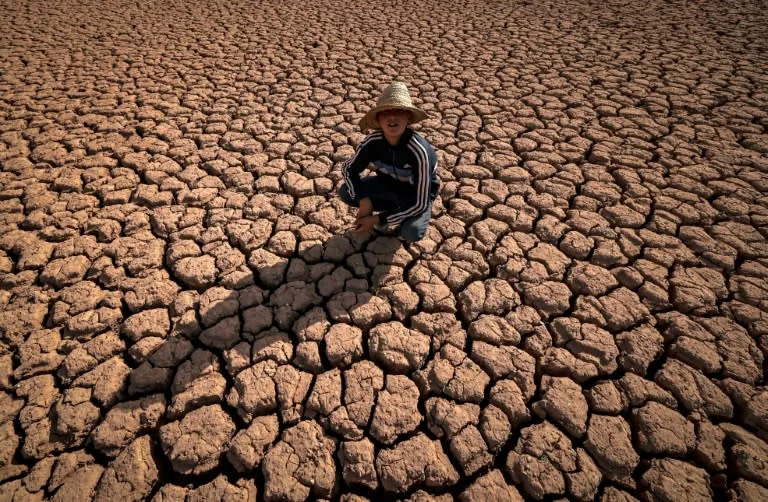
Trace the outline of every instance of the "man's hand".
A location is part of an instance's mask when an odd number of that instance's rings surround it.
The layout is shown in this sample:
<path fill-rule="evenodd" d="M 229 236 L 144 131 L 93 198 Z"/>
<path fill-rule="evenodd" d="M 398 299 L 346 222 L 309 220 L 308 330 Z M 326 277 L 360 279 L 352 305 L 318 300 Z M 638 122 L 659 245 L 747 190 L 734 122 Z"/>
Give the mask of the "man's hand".
<path fill-rule="evenodd" d="M 372 202 L 370 198 L 365 198 L 360 200 L 357 215 L 358 220 L 364 217 L 369 216 L 373 214 L 373 206 Z"/>
<path fill-rule="evenodd" d="M 376 224 L 377 224 L 379 219 L 378 216 L 372 215 L 367 215 L 369 216 L 358 217 L 355 222 L 354 231 L 360 233 L 371 231 Z"/>

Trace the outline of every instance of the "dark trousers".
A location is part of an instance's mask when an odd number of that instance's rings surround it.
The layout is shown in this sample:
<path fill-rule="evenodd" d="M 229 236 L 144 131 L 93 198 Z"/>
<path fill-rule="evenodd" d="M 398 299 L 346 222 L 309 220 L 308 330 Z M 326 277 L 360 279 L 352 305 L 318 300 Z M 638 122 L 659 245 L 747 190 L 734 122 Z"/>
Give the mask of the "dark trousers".
<path fill-rule="evenodd" d="M 385 211 L 389 213 L 399 212 L 406 209 L 414 204 L 413 196 L 404 196 L 401 190 L 397 190 L 397 182 L 390 182 L 383 176 L 372 175 L 361 179 L 361 184 L 365 192 L 371 200 L 374 211 Z M 404 219 L 400 224 L 399 231 L 401 237 L 410 242 L 418 241 L 424 236 L 431 216 L 432 200 L 430 200 L 424 212 Z M 353 207 L 359 207 L 359 198 L 353 199 L 349 194 L 346 185 L 342 185 L 338 192 L 340 199 L 347 204 Z"/>

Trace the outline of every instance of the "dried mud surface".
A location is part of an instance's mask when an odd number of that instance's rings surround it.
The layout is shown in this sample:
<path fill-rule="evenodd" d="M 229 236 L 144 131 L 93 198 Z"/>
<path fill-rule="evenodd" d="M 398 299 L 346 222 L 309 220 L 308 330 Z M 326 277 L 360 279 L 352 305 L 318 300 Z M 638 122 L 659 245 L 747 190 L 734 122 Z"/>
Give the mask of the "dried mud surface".
<path fill-rule="evenodd" d="M 653 500 L 768 499 L 768 132 L 768 20 L 761 2 L 463 2 L 461 8 L 434 1 L 398 3 L 390 8 L 379 2 L 113 2 L 2 2 L 0 41 L 0 500 L 280 500 Z M 355 124 L 387 82 L 402 78 L 430 117 L 417 127 L 438 150 L 441 190 L 425 240 L 405 247 L 389 235 L 350 235 L 353 213 L 336 198 L 341 165 L 364 137 Z"/>

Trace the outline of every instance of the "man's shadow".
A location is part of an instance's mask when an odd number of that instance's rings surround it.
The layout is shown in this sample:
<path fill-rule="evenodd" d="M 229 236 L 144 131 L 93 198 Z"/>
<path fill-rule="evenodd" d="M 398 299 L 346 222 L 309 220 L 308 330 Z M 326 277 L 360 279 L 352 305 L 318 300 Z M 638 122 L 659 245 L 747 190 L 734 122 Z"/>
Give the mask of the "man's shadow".
<path fill-rule="evenodd" d="M 404 269 L 414 258 L 397 238 L 391 236 L 337 234 L 305 248 L 302 254 L 312 259 L 309 265 L 319 265 L 301 280 L 280 282 L 268 287 L 257 278 L 257 270 L 249 266 L 250 277 L 243 274 L 235 285 L 219 281 L 214 287 L 198 289 L 195 302 L 181 301 L 178 294 L 168 306 L 170 325 L 166 334 L 148 330 L 146 335 L 129 332 L 123 318 L 106 332 L 99 331 L 82 338 L 63 330 L 64 338 L 80 338 L 85 353 L 93 346 L 93 363 L 85 367 L 63 365 L 73 370 L 66 377 L 67 385 L 92 387 L 96 392 L 99 385 L 96 379 L 118 365 L 123 371 L 110 377 L 114 403 L 103 418 L 71 436 L 51 436 L 50 441 L 61 449 L 88 444 L 111 459 L 138 438 L 149 432 L 153 441 L 153 458 L 171 469 L 158 433 L 163 425 L 175 421 L 204 406 L 219 404 L 234 421 L 238 430 L 247 429 L 248 421 L 239 415 L 242 403 L 231 395 L 238 375 L 263 361 L 272 360 L 277 365 L 296 365 L 295 356 L 299 340 L 295 323 L 302 318 L 308 321 L 301 327 L 307 332 L 320 327 L 320 348 L 329 327 L 338 323 L 357 324 L 365 333 L 372 325 L 399 318 L 392 308 L 389 313 L 379 311 L 377 306 L 390 301 L 382 292 L 392 285 L 406 282 Z M 111 331 L 125 344 L 123 354 L 100 354 L 98 341 L 86 343 Z M 52 406 L 48 415 L 53 430 L 65 422 L 67 411 L 63 393 L 60 402 Z M 331 287 L 325 295 L 320 293 L 319 284 L 336 273 L 341 279 L 338 291 Z M 277 314 L 279 309 L 293 310 L 289 325 L 279 325 Z M 181 481 L 197 484 L 214 479 L 212 475 L 202 477 L 180 476 Z M 349 321 L 333 317 L 329 303 L 349 313 Z M 317 373 L 333 369 L 323 354 L 323 365 L 312 372 Z M 302 288 L 314 290 L 310 302 L 302 301 Z M 324 312 L 314 324 L 308 313 L 314 308 Z M 276 265 L 265 264 L 268 273 L 277 273 Z M 145 417 L 149 408 L 158 411 L 150 420 Z M 268 413 L 281 413 L 282 401 Z M 277 303 L 273 295 L 284 295 L 285 303 Z M 125 311 L 125 318 L 142 313 Z M 226 455 L 221 455 L 221 465 L 227 465 Z"/>

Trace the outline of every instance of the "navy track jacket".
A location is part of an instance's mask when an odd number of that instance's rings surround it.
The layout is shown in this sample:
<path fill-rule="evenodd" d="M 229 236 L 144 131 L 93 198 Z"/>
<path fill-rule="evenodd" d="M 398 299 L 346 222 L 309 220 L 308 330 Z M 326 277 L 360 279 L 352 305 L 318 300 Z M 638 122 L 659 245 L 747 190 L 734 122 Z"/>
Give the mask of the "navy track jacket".
<path fill-rule="evenodd" d="M 370 195 L 363 192 L 360 180 L 360 173 L 372 162 L 379 176 L 388 176 L 395 182 L 393 184 L 407 203 L 405 208 L 396 212 L 380 214 L 380 221 L 392 224 L 400 224 L 404 219 L 423 213 L 429 206 L 429 202 L 437 196 L 439 185 L 439 179 L 436 174 L 437 162 L 435 151 L 428 141 L 410 128 L 406 128 L 397 145 L 393 146 L 388 143 L 380 129 L 372 132 L 358 145 L 354 156 L 343 163 L 343 175 L 349 195 L 358 201 Z"/>

